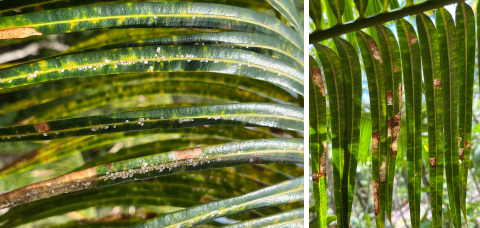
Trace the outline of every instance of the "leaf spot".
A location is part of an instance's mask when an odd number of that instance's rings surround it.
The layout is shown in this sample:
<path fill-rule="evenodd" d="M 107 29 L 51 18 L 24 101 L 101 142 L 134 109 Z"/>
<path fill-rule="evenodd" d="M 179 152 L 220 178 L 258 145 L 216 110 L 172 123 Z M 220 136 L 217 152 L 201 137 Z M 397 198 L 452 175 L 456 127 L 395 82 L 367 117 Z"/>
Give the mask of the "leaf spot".
<path fill-rule="evenodd" d="M 417 42 L 418 38 L 415 36 L 409 33 L 408 35 L 409 43 L 412 44 L 416 42 Z"/>
<path fill-rule="evenodd" d="M 37 133 L 42 133 L 49 132 L 50 130 L 49 126 L 47 122 L 43 122 L 39 123 L 36 123 L 35 122 L 34 127 Z"/>
<path fill-rule="evenodd" d="M 16 28 L 10 29 L 0 30 L 0 39 L 6 39 L 21 38 L 25 38 L 31 36 L 37 35 L 41 35 L 43 34 L 39 32 L 33 28 L 27 27 L 22 27 L 20 28 Z"/>
<path fill-rule="evenodd" d="M 380 53 L 377 46 L 376 42 L 374 40 L 371 40 L 368 42 L 368 46 L 371 53 L 374 58 L 376 59 L 381 63 L 383 63 L 383 61 Z"/>

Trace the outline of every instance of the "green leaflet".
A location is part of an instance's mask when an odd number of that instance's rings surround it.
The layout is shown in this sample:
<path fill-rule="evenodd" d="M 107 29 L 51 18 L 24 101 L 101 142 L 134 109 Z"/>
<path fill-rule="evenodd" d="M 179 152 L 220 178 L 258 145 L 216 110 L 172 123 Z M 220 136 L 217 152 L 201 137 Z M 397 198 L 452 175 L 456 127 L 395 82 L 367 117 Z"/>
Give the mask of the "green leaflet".
<path fill-rule="evenodd" d="M 241 211 L 254 209 L 261 207 L 270 206 L 294 202 L 303 200 L 303 177 L 294 179 L 254 192 L 241 196 L 219 201 L 213 202 L 207 204 L 194 207 L 155 218 L 146 222 L 131 227 L 178 227 L 176 226 L 189 227 L 199 225 L 219 217 L 227 216 Z"/>
<path fill-rule="evenodd" d="M 442 86 L 446 89 L 442 89 L 443 99 L 443 109 L 444 113 L 443 117 L 444 125 L 444 142 L 445 164 L 445 169 L 448 194 L 450 205 L 450 211 L 453 224 L 457 228 L 461 228 L 461 211 L 460 204 L 461 194 L 460 190 L 459 157 L 458 145 L 459 143 L 458 136 L 459 136 L 457 123 L 458 119 L 458 65 L 458 56 L 456 32 L 454 21 L 450 13 L 443 8 L 437 10 L 435 16 L 439 41 L 440 61 L 442 80 Z"/>
<path fill-rule="evenodd" d="M 15 16 L 0 18 L 0 28 L 5 29 L 24 27 L 32 27 L 44 35 L 48 34 L 65 33 L 94 29 L 118 27 L 180 27 L 213 28 L 251 32 L 262 33 L 278 37 L 291 43 L 299 48 L 303 48 L 303 42 L 300 36 L 286 25 L 275 18 L 247 9 L 231 6 L 215 4 L 184 2 L 163 2 L 147 3 L 143 2 L 141 3 L 129 3 L 85 6 L 47 11 Z"/>
<path fill-rule="evenodd" d="M 367 8 L 368 2 L 370 1 L 366 0 L 354 0 L 355 5 L 357 10 L 358 10 L 359 14 L 359 18 L 364 18 L 365 16 L 365 12 Z"/>
<path fill-rule="evenodd" d="M 206 127 L 200 126 L 199 127 L 170 130 L 157 129 L 151 130 L 141 131 L 121 132 L 113 134 L 106 134 L 80 137 L 72 139 L 61 139 L 57 140 L 21 157 L 8 166 L 4 167 L 0 170 L 0 178 L 5 178 L 17 173 L 24 172 L 41 166 L 42 165 L 57 161 L 65 157 L 73 154 L 108 145 L 115 145 L 120 143 L 122 147 L 131 143 L 135 145 L 146 143 L 156 140 L 166 140 L 175 139 L 175 135 L 192 141 L 185 142 L 185 144 L 167 144 L 163 147 L 161 147 L 163 151 L 178 149 L 182 149 L 195 146 L 195 138 L 213 139 L 227 141 L 232 141 L 245 140 L 259 138 L 273 138 L 275 135 L 237 126 L 229 126 L 227 127 L 213 126 Z M 122 155 L 121 150 L 114 154 L 110 154 L 106 156 L 85 164 L 83 167 L 88 168 L 97 165 L 104 164 L 109 161 L 114 161 L 123 160 L 119 158 Z M 72 169 L 67 169 L 62 174 L 72 171 Z M 129 154 L 122 156 L 129 159 Z M 128 153 L 131 149 L 125 149 Z M 288 173 L 294 173 L 290 169 Z"/>
<path fill-rule="evenodd" d="M 439 44 L 437 31 L 431 19 L 426 14 L 420 14 L 416 16 L 416 23 L 419 35 L 419 39 L 423 66 L 424 84 L 427 110 L 428 124 L 428 139 L 430 187 L 430 199 L 432 211 L 432 227 L 443 228 L 443 212 L 442 208 L 443 196 L 443 175 L 444 171 L 443 134 L 443 106 L 441 81 Z"/>
<path fill-rule="evenodd" d="M 156 38 L 160 36 L 165 36 L 182 35 L 189 34 L 198 33 L 199 31 L 186 28 L 125 28 L 123 29 L 95 30 L 93 34 L 85 39 L 79 40 L 75 43 L 70 46 L 69 52 L 80 51 L 88 49 L 96 48 L 100 48 L 104 46 L 117 44 L 119 43 Z M 222 31 L 219 29 L 210 29 L 208 30 L 202 30 L 202 32 L 209 32 L 213 33 Z M 29 37 L 21 40 L 29 39 Z"/>
<path fill-rule="evenodd" d="M 99 189 L 92 189 L 56 196 L 17 206 L 11 209 L 5 214 L 0 217 L 0 221 L 10 220 L 5 226 L 14 226 L 69 212 L 73 210 L 79 210 L 88 208 L 94 205 L 100 206 L 119 205 L 141 205 L 145 206 L 152 205 L 159 207 L 181 208 L 181 206 L 192 206 L 201 203 L 202 197 L 211 200 L 241 195 L 245 193 L 258 189 L 258 186 L 269 186 L 289 178 L 278 178 L 266 169 L 262 174 L 266 177 L 264 181 L 257 180 L 258 172 L 249 173 L 252 167 L 247 165 L 214 170 L 208 170 L 188 174 L 182 173 L 161 177 L 160 181 L 156 179 L 145 180 L 137 182 L 131 182 Z M 196 197 L 186 197 L 182 200 L 171 196 L 178 196 L 175 191 L 186 189 L 186 194 L 192 194 Z M 191 182 L 195 182 L 195 188 L 191 188 Z M 222 182 L 218 182 L 219 179 L 226 180 Z M 172 203 L 168 207 L 168 200 Z M 155 196 L 159 197 L 157 201 Z"/>
<path fill-rule="evenodd" d="M 343 16 L 343 21 L 352 21 L 355 19 L 353 2 L 351 0 L 347 0 L 346 2 L 345 0 L 345 12 Z M 346 34 L 346 40 L 350 43 L 352 44 L 356 51 L 358 49 L 358 45 L 356 39 L 355 33 L 353 32 Z"/>
<path fill-rule="evenodd" d="M 327 227 L 327 200 L 326 177 L 326 164 L 327 122 L 326 101 L 324 84 L 320 69 L 317 62 L 310 56 L 309 61 L 309 105 L 310 109 L 309 114 L 309 126 L 314 129 L 314 133 L 310 133 L 309 138 L 309 145 L 311 156 L 311 160 L 313 192 L 313 196 L 315 200 L 315 209 L 319 222 L 319 227 Z"/>
<path fill-rule="evenodd" d="M 126 73 L 167 72 L 213 72 L 245 76 L 265 81 L 288 88 L 303 95 L 303 72 L 292 65 L 280 60 L 251 52 L 223 47 L 197 46 L 171 46 L 151 46 L 115 49 L 75 54 L 44 60 L 0 70 L 0 89 L 13 87 L 66 78 L 95 76 L 100 75 Z"/>
<path fill-rule="evenodd" d="M 135 98 L 141 95 L 147 98 L 151 96 L 166 95 L 186 95 L 202 97 L 233 102 L 258 102 L 271 103 L 275 102 L 259 94 L 251 93 L 250 91 L 237 89 L 239 86 L 230 86 L 211 83 L 206 83 L 199 81 L 194 81 L 190 82 L 186 81 L 168 81 L 164 82 L 148 82 L 143 84 L 128 86 L 121 86 L 112 88 L 103 92 L 96 93 L 92 95 L 69 100 L 61 99 L 61 103 L 53 102 L 54 106 L 47 105 L 38 106 L 35 116 L 30 122 L 40 122 L 66 118 L 81 112 L 119 101 Z"/>
<path fill-rule="evenodd" d="M 461 166 L 459 167 L 460 183 L 460 190 L 461 194 L 460 203 L 466 224 L 468 224 L 467 219 L 466 202 L 468 170 L 469 170 L 470 162 L 472 122 L 473 92 L 475 65 L 475 48 L 476 44 L 475 35 L 475 20 L 473 11 L 471 7 L 463 2 L 458 4 L 456 8 L 456 27 L 458 47 L 458 97 L 459 101 L 458 114 L 459 120 L 458 124 L 459 132 L 459 158 L 461 161 Z"/>
<path fill-rule="evenodd" d="M 157 37 L 144 40 L 137 40 L 109 45 L 98 48 L 95 50 L 100 50 L 117 48 L 146 46 L 163 45 L 197 45 L 220 46 L 241 49 L 251 51 L 269 56 L 289 62 L 293 62 L 295 66 L 303 67 L 303 50 L 298 48 L 291 44 L 271 36 L 261 34 L 240 32 L 219 32 L 217 33 L 200 33 Z M 93 49 L 88 49 L 85 51 L 89 51 Z"/>
<path fill-rule="evenodd" d="M 119 161 L 123 160 L 132 159 L 139 157 L 147 156 L 153 154 L 157 154 L 163 152 L 185 149 L 202 145 L 212 145 L 224 143 L 228 142 L 230 140 L 224 140 L 212 138 L 204 137 L 206 138 L 192 137 L 183 137 L 179 139 L 168 140 L 164 140 L 143 144 L 128 148 L 124 148 L 113 154 L 107 154 L 90 162 L 85 163 L 82 167 L 77 168 L 76 170 L 80 170 L 85 169 L 92 167 Z"/>
<path fill-rule="evenodd" d="M 4 17 L 7 16 L 23 14 L 47 10 L 72 7 L 89 5 L 110 3 L 119 2 L 138 2 L 139 0 L 82 0 L 60 1 L 62 0 L 39 0 L 41 1 L 33 0 L 23 0 L 25 1 L 13 2 L 3 2 L 0 6 L 0 16 Z M 195 0 L 198 1 L 202 1 L 211 3 L 213 2 L 221 4 L 226 4 L 238 6 L 246 8 L 250 8 L 261 12 L 264 11 L 270 7 L 266 1 L 256 1 L 250 2 L 242 0 Z M 146 0 L 152 2 L 155 0 Z"/>
<path fill-rule="evenodd" d="M 309 0 L 309 15 L 313 22 L 314 22 L 316 31 L 318 31 L 322 30 L 322 21 L 323 17 L 322 13 L 322 9 L 321 5 L 322 5 L 320 0 Z"/>
<path fill-rule="evenodd" d="M 224 226 L 224 228 L 238 228 L 261 227 L 273 226 L 288 227 L 303 227 L 304 213 L 304 209 L 302 208 L 292 210 L 288 211 L 273 215 L 273 216 L 264 217 L 243 222 L 227 226 Z"/>
<path fill-rule="evenodd" d="M 273 163 L 303 163 L 303 139 L 263 139 L 261 140 L 256 140 L 236 142 L 212 146 L 198 147 L 180 151 L 175 151 L 143 157 L 112 163 L 83 170 L 64 175 L 53 179 L 44 181 L 0 195 L 0 204 L 2 208 L 9 207 L 67 193 L 93 188 L 115 185 L 120 183 L 152 178 L 183 172 L 190 172 L 209 169 L 246 164 Z M 303 185 L 301 191 L 303 195 Z M 303 176 L 301 179 L 303 183 Z"/>
<path fill-rule="evenodd" d="M 366 118 L 361 118 L 360 127 L 360 133 L 359 154 L 359 159 L 358 163 L 361 164 L 366 164 L 370 155 L 369 153 L 369 149 L 371 144 L 372 134 L 372 121 Z"/>
<path fill-rule="evenodd" d="M 87 190 L 82 194 L 72 194 L 74 197 L 65 198 L 61 201 L 54 202 L 50 202 L 43 200 L 43 204 L 35 207 L 24 207 L 23 210 L 15 210 L 16 214 L 8 213 L 9 217 L 3 217 L 7 222 L 4 226 L 8 228 L 54 216 L 91 207 L 104 207 L 121 205 L 148 206 L 166 206 L 182 208 L 194 206 L 200 204 L 201 198 L 208 194 L 210 198 L 214 199 L 220 195 L 217 191 L 212 191 L 208 193 L 209 188 L 200 182 L 193 189 L 184 183 L 180 184 L 172 183 L 174 184 L 146 183 L 130 183 L 127 185 L 122 185 L 105 188 L 100 191 L 93 189 L 95 191 Z M 229 197 L 239 194 L 226 195 Z"/>
<path fill-rule="evenodd" d="M 378 25 L 376 28 L 377 36 L 382 60 L 384 64 L 385 80 L 385 85 L 387 96 L 386 112 L 387 114 L 387 138 L 386 161 L 386 183 L 387 183 L 385 196 L 387 217 L 391 223 L 393 189 L 393 185 L 398 144 L 398 140 L 400 131 L 402 97 L 402 76 L 400 52 L 398 43 L 392 31 L 383 25 Z"/>
<path fill-rule="evenodd" d="M 272 6 L 284 16 L 287 20 L 300 34 L 303 38 L 304 31 L 303 26 L 300 20 L 299 16 L 297 12 L 294 4 L 292 0 L 267 0 Z"/>
<path fill-rule="evenodd" d="M 342 20 L 342 16 L 344 12 L 345 5 L 345 1 L 347 0 L 328 0 L 327 2 L 329 3 L 331 10 L 334 14 L 337 20 L 337 25 L 339 25 L 343 24 Z"/>
<path fill-rule="evenodd" d="M 264 103 L 242 103 L 236 104 L 203 106 L 181 107 L 142 110 L 117 113 L 108 115 L 85 117 L 38 123 L 32 125 L 28 125 L 0 128 L 0 136 L 3 142 L 12 141 L 41 140 L 48 140 L 76 136 L 103 134 L 109 133 L 153 129 L 174 129 L 205 125 L 233 125 L 254 126 L 271 127 L 299 131 L 303 131 L 303 109 L 295 106 Z"/>
<path fill-rule="evenodd" d="M 20 91 L 9 94 L 9 96 L 20 98 L 12 103 L 0 106 L 0 114 L 18 110 L 27 109 L 19 114 L 19 119 L 26 118 L 33 114 L 37 117 L 41 116 L 42 112 L 47 115 L 57 115 L 66 116 L 62 113 L 52 113 L 47 110 L 67 102 L 71 102 L 80 99 L 87 100 L 83 97 L 77 98 L 78 95 L 86 96 L 88 93 L 92 97 L 99 96 L 107 91 L 111 94 L 115 88 L 120 89 L 113 86 L 133 86 L 133 90 L 139 84 L 164 82 L 173 81 L 195 81 L 203 83 L 214 83 L 218 85 L 224 85 L 229 87 L 234 86 L 238 87 L 237 91 L 229 91 L 233 93 L 240 93 L 245 94 L 247 91 L 258 95 L 281 103 L 284 102 L 292 104 L 297 100 L 287 91 L 279 87 L 270 85 L 270 83 L 249 78 L 229 75 L 206 73 L 193 73 L 154 73 L 132 74 L 104 75 L 95 77 L 75 78 L 36 84 L 34 87 L 28 89 L 28 94 L 24 91 Z M 224 97 L 232 97 L 224 92 Z M 205 90 L 201 88 L 196 88 L 196 91 Z M 183 93 L 193 93 L 188 90 Z M 140 86 L 140 90 L 145 89 Z M 239 97 L 237 99 L 244 99 Z M 70 109 L 74 108 L 69 106 Z"/>
<path fill-rule="evenodd" d="M 342 187 L 344 175 L 344 158 L 347 148 L 345 147 L 346 143 L 346 134 L 347 130 L 346 125 L 346 94 L 345 81 L 340 60 L 336 53 L 331 49 L 325 46 L 318 44 L 314 44 L 318 54 L 320 61 L 322 65 L 329 98 L 330 112 L 330 120 L 332 143 L 332 157 L 333 169 L 334 185 L 335 193 L 334 191 L 335 204 L 337 215 L 337 222 L 339 227 L 347 227 L 349 224 L 343 224 L 344 221 L 348 221 L 342 217 L 347 215 L 343 212 L 348 211 L 348 198 L 344 198 Z"/>
<path fill-rule="evenodd" d="M 67 222 L 63 224 L 56 226 L 50 226 L 47 228 L 102 228 L 106 227 L 113 228 L 117 227 L 121 228 L 130 226 L 139 222 L 143 220 L 142 219 L 137 217 L 132 217 L 127 220 L 128 219 L 113 221 L 108 221 L 108 219 L 103 221 L 91 221 L 93 222 L 87 221 L 84 224 L 80 224 L 76 221 Z M 211 228 L 210 226 L 206 226 L 204 227 L 198 227 L 201 228 Z"/>
<path fill-rule="evenodd" d="M 359 148 L 360 132 L 361 102 L 362 91 L 361 82 L 362 79 L 359 58 L 353 45 L 346 41 L 340 38 L 334 38 L 334 41 L 337 48 L 343 72 L 344 80 L 345 116 L 345 137 L 344 146 L 345 150 L 344 155 L 343 174 L 341 186 L 342 199 L 347 199 L 342 208 L 343 209 L 342 213 L 348 216 L 342 216 L 342 224 L 345 226 L 350 226 L 350 220 L 352 209 L 353 196 L 354 192 Z"/>
<path fill-rule="evenodd" d="M 377 227 L 385 227 L 385 208 L 386 204 L 385 200 L 386 186 L 386 165 L 387 147 L 386 143 L 387 135 L 387 130 L 386 108 L 387 104 L 386 93 L 385 76 L 383 60 L 375 40 L 367 34 L 361 31 L 356 31 L 357 39 L 359 44 L 366 73 L 370 98 L 370 105 L 372 125 L 372 180 L 374 205 Z"/>
<path fill-rule="evenodd" d="M 408 188 L 411 222 L 413 228 L 420 227 L 420 212 L 422 165 L 422 155 L 421 124 L 422 80 L 420 52 L 417 35 L 410 23 L 403 19 L 396 21 L 402 59 L 402 66 L 404 78 L 405 98 L 407 125 L 407 166 Z"/>

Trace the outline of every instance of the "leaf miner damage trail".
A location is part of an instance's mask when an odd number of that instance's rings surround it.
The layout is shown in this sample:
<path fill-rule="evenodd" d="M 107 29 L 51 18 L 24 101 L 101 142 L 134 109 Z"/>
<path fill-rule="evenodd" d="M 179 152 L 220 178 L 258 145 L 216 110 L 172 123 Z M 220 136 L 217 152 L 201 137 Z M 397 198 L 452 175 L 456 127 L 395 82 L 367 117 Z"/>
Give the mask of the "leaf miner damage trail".
<path fill-rule="evenodd" d="M 97 176 L 96 166 L 91 168 L 71 173 L 48 180 L 40 182 L 21 188 L 5 193 L 0 195 L 0 208 L 6 208 L 34 201 L 45 198 L 50 198 L 50 197 L 66 193 L 71 192 L 93 188 L 97 187 L 96 174 Z"/>

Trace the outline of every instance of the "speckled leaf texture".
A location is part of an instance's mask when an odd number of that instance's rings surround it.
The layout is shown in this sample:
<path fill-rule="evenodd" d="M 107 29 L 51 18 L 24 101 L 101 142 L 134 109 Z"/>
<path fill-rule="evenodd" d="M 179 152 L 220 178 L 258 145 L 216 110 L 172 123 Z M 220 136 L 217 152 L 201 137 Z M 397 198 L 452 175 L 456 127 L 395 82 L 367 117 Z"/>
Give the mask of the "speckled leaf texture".
<path fill-rule="evenodd" d="M 459 120 L 458 124 L 459 132 L 459 159 L 461 160 L 461 164 L 459 168 L 460 182 L 460 191 L 461 193 L 460 204 L 465 221 L 468 225 L 467 218 L 466 200 L 467 188 L 467 180 L 470 164 L 472 133 L 472 115 L 474 76 L 475 68 L 475 20 L 473 11 L 471 7 L 465 3 L 461 3 L 457 5 L 455 14 L 458 49 L 458 100 L 459 98 L 458 107 L 459 112 L 458 115 Z"/>
<path fill-rule="evenodd" d="M 459 161 L 459 155 L 458 146 L 459 142 L 458 119 L 458 95 L 459 91 L 458 86 L 458 56 L 456 32 L 454 21 L 450 13 L 446 9 L 442 8 L 437 11 L 435 16 L 438 35 L 439 39 L 440 61 L 441 68 L 443 93 L 444 129 L 444 136 L 445 172 L 448 192 L 448 196 L 451 210 L 450 211 L 453 223 L 456 228 L 461 227 L 461 218 L 460 201 L 461 197 L 460 188 Z"/>
<path fill-rule="evenodd" d="M 381 177 L 386 175 L 387 135 L 387 122 L 386 109 L 387 103 L 384 66 L 383 60 L 377 44 L 373 38 L 367 34 L 361 31 L 356 32 L 367 77 L 370 98 L 370 102 L 372 126 L 372 180 L 375 216 L 377 227 L 384 227 L 385 223 L 385 200 L 386 178 L 381 181 Z"/>
<path fill-rule="evenodd" d="M 392 204 L 394 177 L 398 145 L 398 141 L 400 130 L 401 112 L 403 88 L 402 79 L 401 60 L 398 42 L 392 31 L 388 28 L 380 24 L 376 29 L 381 57 L 384 64 L 385 79 L 387 98 L 387 104 L 386 108 L 387 116 L 387 143 L 386 156 L 385 179 L 387 185 L 385 197 L 386 205 L 385 211 L 388 219 L 391 223 Z"/>
<path fill-rule="evenodd" d="M 57 227 L 262 227 L 271 225 L 281 227 L 303 227 L 304 221 L 304 72 L 303 9 L 293 0 L 262 0 L 258 1 L 230 0 L 168 1 L 136 0 L 72 0 L 68 1 L 27 0 L 14 2 L 0 1 L 0 48 L 15 50 L 27 43 L 43 46 L 46 40 L 58 39 L 67 49 L 28 56 L 28 61 L 0 62 L 0 150 L 14 158 L 0 167 L 0 208 L 9 208 L 0 217 L 2 227 L 34 226 Z M 125 208 L 114 214 L 100 212 Z M 326 114 L 323 136 L 326 141 Z M 326 225 L 326 191 L 324 208 Z"/>
<path fill-rule="evenodd" d="M 326 173 L 327 135 L 327 108 L 324 80 L 317 62 L 310 56 L 309 65 L 309 104 L 311 109 L 309 112 L 309 146 L 311 157 L 312 181 L 313 187 L 314 207 L 317 214 L 318 222 L 320 227 L 327 227 L 327 200 L 326 177 Z"/>
<path fill-rule="evenodd" d="M 422 94 L 421 85 L 422 81 L 420 48 L 417 35 L 411 24 L 404 19 L 396 20 L 396 25 L 399 36 L 399 41 L 402 59 L 402 66 L 404 77 L 406 115 L 407 119 L 407 166 L 408 190 L 411 220 L 413 227 L 420 227 L 420 203 L 421 187 L 422 165 L 421 117 L 421 110 Z"/>
<path fill-rule="evenodd" d="M 441 81 L 439 44 L 437 31 L 431 19 L 426 14 L 420 14 L 416 16 L 423 67 L 423 71 L 425 87 L 425 93 L 427 101 L 428 129 L 429 163 L 430 189 L 432 213 L 432 227 L 443 227 L 442 210 L 443 194 L 444 172 L 443 134 L 443 103 Z"/>
<path fill-rule="evenodd" d="M 179 212 L 170 214 L 154 219 L 148 221 L 144 223 L 133 226 L 135 228 L 152 227 L 175 227 L 179 226 L 184 227 L 191 227 L 196 226 L 223 215 L 233 214 L 243 210 L 250 210 L 255 208 L 281 204 L 303 200 L 303 178 L 297 178 L 292 180 L 242 196 L 228 199 L 221 201 L 214 202 L 196 207 L 192 207 Z"/>

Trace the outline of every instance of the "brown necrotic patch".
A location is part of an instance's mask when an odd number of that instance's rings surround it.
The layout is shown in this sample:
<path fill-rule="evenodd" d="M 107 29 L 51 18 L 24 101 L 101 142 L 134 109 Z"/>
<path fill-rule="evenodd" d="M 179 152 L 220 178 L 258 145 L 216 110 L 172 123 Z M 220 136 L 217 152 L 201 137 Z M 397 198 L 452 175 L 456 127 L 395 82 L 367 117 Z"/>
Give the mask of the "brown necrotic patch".
<path fill-rule="evenodd" d="M 380 165 L 379 174 L 379 181 L 381 185 L 385 185 L 386 183 L 386 157 L 384 157 L 384 162 L 383 160 L 381 167 Z"/>
<path fill-rule="evenodd" d="M 312 75 L 313 81 L 315 84 L 319 86 L 324 97 L 326 94 L 325 92 L 323 80 L 320 68 L 318 67 L 310 67 L 310 71 Z"/>
<path fill-rule="evenodd" d="M 321 177 L 327 176 L 326 175 L 326 150 L 324 150 L 324 152 L 321 158 L 320 157 L 319 166 L 319 172 L 318 176 Z"/>
<path fill-rule="evenodd" d="M 434 158 L 429 158 L 429 163 L 431 168 L 436 168 L 437 164 L 436 159 L 436 157 L 432 157 Z"/>
<path fill-rule="evenodd" d="M 393 105 L 393 91 L 387 91 L 387 105 Z"/>
<path fill-rule="evenodd" d="M 372 154 L 376 153 L 375 152 L 379 147 L 380 137 L 380 133 L 378 129 L 377 131 L 373 132 L 372 133 Z"/>
<path fill-rule="evenodd" d="M 312 181 L 316 183 L 319 183 L 319 173 L 313 173 L 312 176 Z"/>
<path fill-rule="evenodd" d="M 418 38 L 415 36 L 409 33 L 408 35 L 409 43 L 412 44 L 416 42 L 417 42 Z"/>
<path fill-rule="evenodd" d="M 195 159 L 199 158 L 202 153 L 202 148 L 198 147 L 196 148 L 191 148 L 182 150 L 174 151 L 172 153 L 175 160 L 178 161 L 186 160 L 191 159 Z"/>
<path fill-rule="evenodd" d="M 96 175 L 96 167 L 71 173 L 52 179 L 40 182 L 5 193 L 0 195 L 0 208 L 6 208 L 46 198 L 62 194 L 87 189 L 94 188 L 97 186 Z"/>
<path fill-rule="evenodd" d="M 376 59 L 381 63 L 383 63 L 383 61 L 380 53 L 377 46 L 376 42 L 374 40 L 370 40 L 368 43 L 368 45 L 370 52 L 375 59 Z"/>
<path fill-rule="evenodd" d="M 47 122 L 43 122 L 39 123 L 36 123 L 35 122 L 34 127 L 37 133 L 42 133 L 49 132 L 50 130 L 49 126 Z"/>
<path fill-rule="evenodd" d="M 399 135 L 400 131 L 401 113 L 402 112 L 400 112 L 395 115 L 388 121 L 389 127 L 390 128 L 391 126 L 392 136 L 392 141 L 390 153 L 390 157 L 396 156 L 397 155 L 398 145 Z"/>
<path fill-rule="evenodd" d="M 465 142 L 465 148 L 471 147 L 471 143 L 467 140 Z"/>
<path fill-rule="evenodd" d="M 436 79 L 434 79 L 434 88 L 442 88 L 442 80 Z"/>
<path fill-rule="evenodd" d="M 464 159 L 464 153 L 465 149 L 463 148 L 459 148 L 459 159 L 463 161 Z"/>
<path fill-rule="evenodd" d="M 20 38 L 24 38 L 35 35 L 41 35 L 43 34 L 37 31 L 33 28 L 27 27 L 22 27 L 20 28 L 14 28 L 10 29 L 0 30 L 0 39 L 9 39 Z"/>
<path fill-rule="evenodd" d="M 393 66 L 393 72 L 397 72 L 398 71 L 402 69 L 394 65 Z"/>
<path fill-rule="evenodd" d="M 380 212 L 379 191 L 379 185 L 374 181 L 372 181 L 373 194 L 374 202 L 375 216 L 378 217 L 380 216 Z"/>

